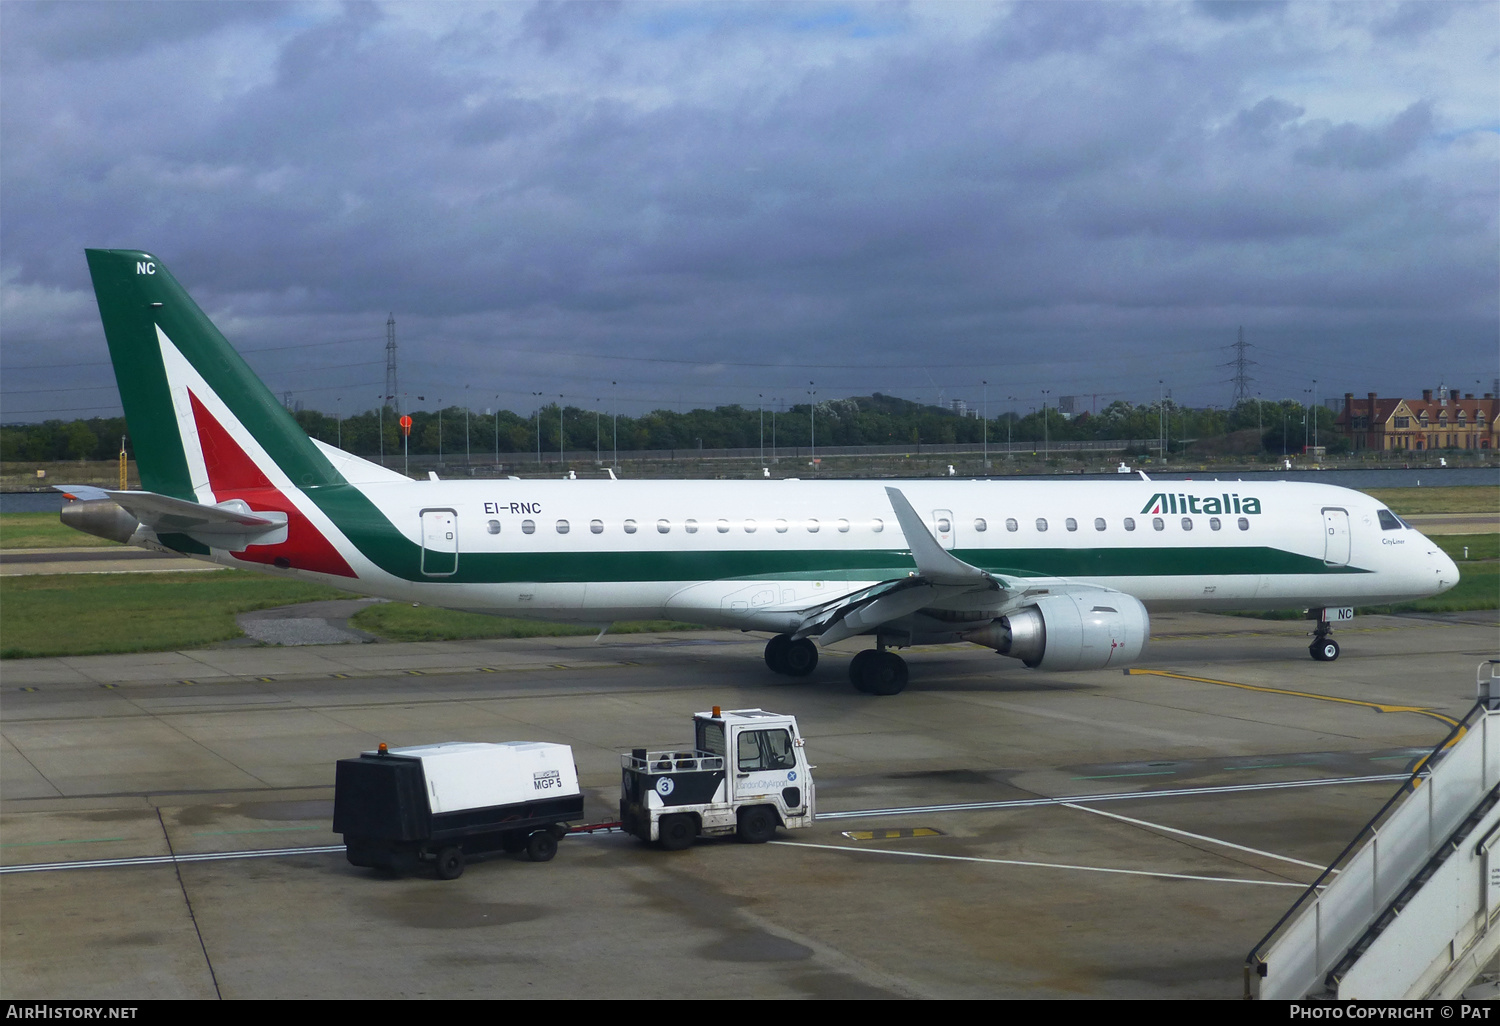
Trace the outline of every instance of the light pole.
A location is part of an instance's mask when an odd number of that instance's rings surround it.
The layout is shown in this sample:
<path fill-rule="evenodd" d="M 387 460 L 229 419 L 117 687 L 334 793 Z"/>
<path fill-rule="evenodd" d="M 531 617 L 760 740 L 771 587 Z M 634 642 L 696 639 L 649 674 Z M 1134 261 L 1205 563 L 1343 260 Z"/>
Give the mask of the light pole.
<path fill-rule="evenodd" d="M 603 397 L 596 397 L 596 465 L 602 462 L 602 456 L 600 422 L 600 404 Z"/>
<path fill-rule="evenodd" d="M 564 463 L 564 442 L 565 436 L 563 420 L 564 412 L 564 406 L 563 402 L 564 396 L 559 394 L 559 462 L 560 468 Z"/>
<path fill-rule="evenodd" d="M 816 468 L 815 425 L 815 395 L 814 382 L 809 381 L 809 387 L 810 407 L 809 411 L 810 421 L 810 444 L 811 456 L 815 473 Z"/>
<path fill-rule="evenodd" d="M 493 425 L 494 431 L 495 457 L 495 464 L 498 469 L 499 463 L 499 438 L 498 423 L 499 419 L 498 414 L 498 405 L 499 393 L 494 396 L 495 402 L 494 413 L 494 421 Z"/>
<path fill-rule="evenodd" d="M 1050 445 L 1049 434 L 1049 428 L 1047 410 L 1047 400 L 1050 390 L 1041 390 L 1042 400 L 1041 409 L 1044 428 L 1044 463 L 1049 456 L 1049 449 Z"/>
<path fill-rule="evenodd" d="M 765 398 L 763 394 L 758 394 L 759 406 L 760 460 L 761 464 L 765 465 L 764 430 L 764 402 Z"/>
<path fill-rule="evenodd" d="M 544 393 L 537 391 L 531 393 L 536 399 L 537 404 L 535 416 L 534 417 L 536 424 L 537 456 L 537 464 L 541 466 L 540 414 L 542 406 L 540 398 Z"/>
<path fill-rule="evenodd" d="M 337 447 L 342 450 L 341 433 L 341 397 L 336 397 L 336 420 L 337 442 Z"/>
<path fill-rule="evenodd" d="M 1313 379 L 1313 391 L 1312 395 L 1313 407 L 1313 446 L 1315 453 L 1318 446 L 1318 425 L 1317 408 L 1318 404 L 1317 379 Z"/>
<path fill-rule="evenodd" d="M 614 450 L 613 463 L 615 471 L 619 471 L 618 456 L 618 398 L 617 381 L 612 381 L 611 384 L 615 389 L 614 393 L 612 418 L 613 424 L 613 446 Z"/>
<path fill-rule="evenodd" d="M 443 466 L 443 443 L 442 420 L 442 400 L 439 396 L 435 401 L 439 407 L 438 418 L 438 428 L 439 466 Z"/>
<path fill-rule="evenodd" d="M 990 467 L 990 462 L 988 458 L 987 437 L 987 428 L 988 424 L 987 411 L 987 380 L 981 380 L 984 387 L 983 394 L 983 465 L 985 470 L 988 471 Z"/>

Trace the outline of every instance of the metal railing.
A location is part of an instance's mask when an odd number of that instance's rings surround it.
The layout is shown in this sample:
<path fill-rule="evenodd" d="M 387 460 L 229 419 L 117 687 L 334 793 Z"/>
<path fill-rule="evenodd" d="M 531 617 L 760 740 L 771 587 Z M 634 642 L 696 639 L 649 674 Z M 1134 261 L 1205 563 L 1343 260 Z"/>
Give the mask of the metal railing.
<path fill-rule="evenodd" d="M 1384 805 L 1247 956 L 1245 972 L 1246 998 L 1300 1000 L 1324 985 L 1327 975 L 1353 945 L 1386 910 L 1433 854 L 1500 779 L 1500 690 L 1488 692 L 1481 676 L 1481 699 L 1419 764 Z M 1480 670 L 1500 664 L 1490 660 Z"/>

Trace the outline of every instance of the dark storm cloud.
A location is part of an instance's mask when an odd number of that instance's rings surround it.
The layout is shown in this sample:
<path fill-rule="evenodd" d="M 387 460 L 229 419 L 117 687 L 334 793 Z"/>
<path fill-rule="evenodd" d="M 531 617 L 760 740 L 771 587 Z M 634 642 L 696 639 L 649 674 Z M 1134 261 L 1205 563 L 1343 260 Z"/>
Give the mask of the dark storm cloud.
<path fill-rule="evenodd" d="M 1396 6 L 1089 4 L 952 5 L 628 4 L 458 5 L 0 5 L 6 72 L 0 80 L 0 229 L 5 369 L 44 362 L 44 352 L 102 353 L 79 249 L 88 244 L 153 248 L 244 347 L 375 335 L 366 370 L 333 347 L 261 357 L 272 388 L 301 388 L 316 405 L 338 390 L 373 395 L 386 311 L 397 311 L 406 379 L 510 391 L 596 394 L 625 379 L 639 401 L 743 402 L 814 376 L 856 392 L 1005 379 L 1012 390 L 1110 391 L 1145 400 L 1168 365 L 1192 402 L 1224 401 L 1223 352 L 1241 323 L 1250 339 L 1284 339 L 1292 358 L 1261 363 L 1267 389 L 1332 371 L 1303 344 L 1356 351 L 1354 392 L 1407 382 L 1401 355 L 1440 339 L 1470 377 L 1493 374 L 1497 261 L 1495 91 L 1484 61 L 1500 33 L 1475 5 L 1440 5 L 1440 16 Z"/>
<path fill-rule="evenodd" d="M 1411 153 L 1432 135 L 1434 124 L 1431 103 L 1425 100 L 1413 104 L 1398 114 L 1386 124 L 1372 129 L 1349 122 L 1326 128 L 1314 144 L 1298 151 L 1298 159 L 1316 166 L 1330 165 L 1348 168 L 1370 169 L 1390 165 Z"/>

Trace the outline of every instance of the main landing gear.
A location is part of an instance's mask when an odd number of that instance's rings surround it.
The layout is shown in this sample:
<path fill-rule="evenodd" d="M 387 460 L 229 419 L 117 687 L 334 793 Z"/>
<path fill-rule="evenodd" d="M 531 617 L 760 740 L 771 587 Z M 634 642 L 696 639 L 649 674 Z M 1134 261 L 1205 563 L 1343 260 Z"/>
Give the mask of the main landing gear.
<path fill-rule="evenodd" d="M 883 643 L 877 641 L 877 649 L 861 651 L 854 656 L 849 665 L 849 677 L 856 690 L 868 694 L 886 696 L 901 693 L 908 681 L 908 668 L 904 659 L 886 650 Z M 809 675 L 817 666 L 819 654 L 815 644 L 809 639 L 793 640 L 790 635 L 780 634 L 769 640 L 765 649 L 765 662 L 770 669 L 785 676 L 802 677 Z"/>
<path fill-rule="evenodd" d="M 868 694 L 886 696 L 899 694 L 908 682 L 908 668 L 904 659 L 881 647 L 875 650 L 863 650 L 855 655 L 849 666 L 849 677 L 857 691 Z"/>
<path fill-rule="evenodd" d="M 793 640 L 790 635 L 781 634 L 770 639 L 765 648 L 765 661 L 768 667 L 775 672 L 792 677 L 803 677 L 811 674 L 818 664 L 819 654 L 816 645 L 808 639 Z"/>

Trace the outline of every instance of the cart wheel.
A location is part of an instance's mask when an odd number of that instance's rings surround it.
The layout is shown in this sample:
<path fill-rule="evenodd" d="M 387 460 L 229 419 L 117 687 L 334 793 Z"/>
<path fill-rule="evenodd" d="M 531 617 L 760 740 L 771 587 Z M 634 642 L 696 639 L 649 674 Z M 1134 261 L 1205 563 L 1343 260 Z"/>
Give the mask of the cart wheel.
<path fill-rule="evenodd" d="M 684 850 L 692 845 L 697 832 L 693 818 L 686 814 L 673 814 L 662 818 L 659 825 L 659 836 L 661 847 L 669 851 Z"/>
<path fill-rule="evenodd" d="M 777 825 L 776 815 L 769 806 L 759 805 L 740 810 L 737 833 L 739 839 L 746 843 L 763 843 L 768 841 L 774 836 Z"/>
<path fill-rule="evenodd" d="M 450 880 L 459 878 L 463 873 L 465 866 L 464 856 L 460 848 L 452 845 L 439 850 L 436 861 L 436 873 L 439 879 Z"/>
<path fill-rule="evenodd" d="M 536 862 L 546 862 L 551 860 L 557 852 L 557 840 L 547 830 L 539 830 L 532 833 L 527 840 L 526 850 L 529 860 Z"/>

